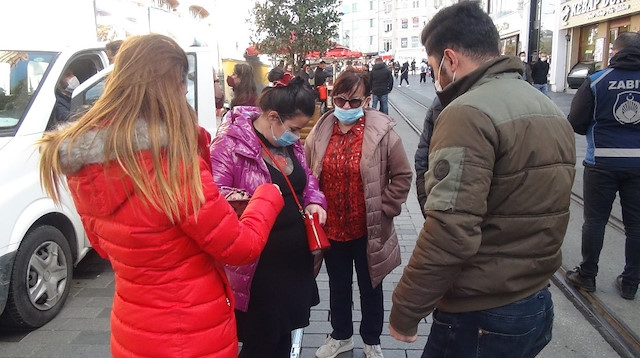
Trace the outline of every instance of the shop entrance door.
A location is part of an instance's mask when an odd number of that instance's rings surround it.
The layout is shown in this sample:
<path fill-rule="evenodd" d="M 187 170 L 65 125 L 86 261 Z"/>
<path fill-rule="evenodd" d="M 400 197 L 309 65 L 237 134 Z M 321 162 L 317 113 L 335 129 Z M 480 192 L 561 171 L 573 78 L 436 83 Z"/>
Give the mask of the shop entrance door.
<path fill-rule="evenodd" d="M 612 56 L 611 51 L 613 49 L 613 45 L 614 41 L 618 38 L 619 35 L 630 30 L 630 26 L 628 22 L 625 24 L 617 24 L 612 22 L 612 23 L 609 30 L 608 51 L 608 58 L 610 62 L 610 60 Z"/>

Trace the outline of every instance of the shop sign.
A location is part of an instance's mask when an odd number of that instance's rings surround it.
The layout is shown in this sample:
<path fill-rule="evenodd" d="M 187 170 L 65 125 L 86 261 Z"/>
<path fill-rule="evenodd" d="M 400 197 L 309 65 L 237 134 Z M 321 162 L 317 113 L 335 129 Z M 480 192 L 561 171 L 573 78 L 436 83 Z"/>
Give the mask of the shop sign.
<path fill-rule="evenodd" d="M 573 1 L 568 1 L 562 4 L 560 16 L 561 20 L 560 28 L 568 28 L 585 25 L 591 23 L 595 23 L 612 18 L 630 14 L 636 12 L 640 11 L 640 0 L 575 0 Z"/>
<path fill-rule="evenodd" d="M 503 38 L 507 35 L 509 35 L 520 30 L 522 20 L 521 19 L 521 14 L 517 12 L 513 12 L 493 19 L 496 27 L 499 33 L 501 38 Z"/>

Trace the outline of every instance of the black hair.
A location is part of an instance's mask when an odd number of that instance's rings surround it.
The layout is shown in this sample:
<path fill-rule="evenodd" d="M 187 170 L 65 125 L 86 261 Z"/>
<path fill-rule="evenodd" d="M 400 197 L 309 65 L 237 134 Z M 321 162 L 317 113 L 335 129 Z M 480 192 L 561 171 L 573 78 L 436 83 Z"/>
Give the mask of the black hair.
<path fill-rule="evenodd" d="M 617 37 L 613 44 L 613 49 L 617 50 L 621 50 L 625 48 L 633 48 L 640 49 L 640 34 L 636 32 L 624 32 Z"/>
<path fill-rule="evenodd" d="M 278 80 L 284 76 L 285 72 L 283 68 L 279 67 L 275 67 L 267 74 L 267 78 L 269 82 L 273 82 Z"/>
<path fill-rule="evenodd" d="M 287 86 L 281 87 L 268 87 L 263 90 L 258 99 L 258 105 L 263 112 L 274 110 L 278 113 L 283 121 L 291 118 L 297 115 L 302 114 L 311 117 L 315 111 L 315 100 L 316 96 L 314 92 L 307 82 L 298 76 L 292 78 Z M 285 73 L 283 69 L 279 67 L 275 67 L 268 73 L 267 79 L 272 82 L 281 79 Z"/>
<path fill-rule="evenodd" d="M 481 9 L 477 1 L 464 1 L 440 10 L 423 29 L 421 35 L 421 40 L 425 47 L 427 53 L 441 60 L 444 50 L 448 48 L 458 51 L 475 60 L 486 60 L 500 55 L 499 43 L 500 39 L 497 29 L 489 15 Z"/>

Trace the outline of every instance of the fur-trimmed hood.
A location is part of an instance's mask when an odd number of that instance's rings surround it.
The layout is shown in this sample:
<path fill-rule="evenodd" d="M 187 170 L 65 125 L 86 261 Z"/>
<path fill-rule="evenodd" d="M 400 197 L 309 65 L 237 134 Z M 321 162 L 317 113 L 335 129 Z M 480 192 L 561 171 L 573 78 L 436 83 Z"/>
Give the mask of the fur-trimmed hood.
<path fill-rule="evenodd" d="M 108 129 L 95 129 L 87 132 L 75 139 L 70 147 L 65 140 L 59 151 L 59 157 L 63 173 L 67 175 L 67 183 L 73 194 L 74 201 L 78 212 L 97 217 L 109 216 L 124 205 L 135 194 L 135 186 L 123 168 L 114 162 L 110 162 L 116 165 L 104 165 L 106 157 L 109 161 L 115 159 L 114 153 L 105 153 L 105 145 Z M 154 170 L 151 154 L 148 150 L 150 146 L 150 142 L 147 122 L 141 118 L 135 122 L 134 149 L 139 152 L 142 164 L 151 174 Z M 160 132 L 160 142 L 162 146 L 168 143 L 166 129 L 162 128 Z"/>
<path fill-rule="evenodd" d="M 105 143 L 108 131 L 106 127 L 89 131 L 74 140 L 70 148 L 68 145 L 68 140 L 65 140 L 59 150 L 59 157 L 63 173 L 67 175 L 75 173 L 88 164 L 96 164 L 105 162 L 105 158 L 109 160 L 115 159 L 115 153 L 105 153 Z M 148 125 L 147 121 L 143 119 L 138 119 L 135 124 L 135 132 L 134 137 L 136 140 L 133 144 L 135 151 L 149 150 L 150 144 Z M 160 132 L 160 140 L 161 146 L 167 145 L 168 141 L 165 127 L 161 127 Z"/>

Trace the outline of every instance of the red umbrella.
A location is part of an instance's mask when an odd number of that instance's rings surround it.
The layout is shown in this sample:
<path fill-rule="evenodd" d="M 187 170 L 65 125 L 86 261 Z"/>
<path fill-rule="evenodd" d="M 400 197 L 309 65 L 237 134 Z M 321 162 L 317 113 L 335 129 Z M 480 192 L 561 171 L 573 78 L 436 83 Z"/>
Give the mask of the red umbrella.
<path fill-rule="evenodd" d="M 305 58 L 320 58 L 320 52 L 318 51 L 314 51 L 307 53 L 305 56 Z"/>
<path fill-rule="evenodd" d="M 347 48 L 341 47 L 337 47 L 327 51 L 325 55 L 326 57 L 347 58 L 354 58 L 361 57 L 362 53 L 358 51 L 353 51 Z"/>

